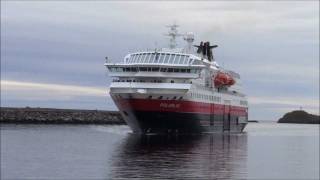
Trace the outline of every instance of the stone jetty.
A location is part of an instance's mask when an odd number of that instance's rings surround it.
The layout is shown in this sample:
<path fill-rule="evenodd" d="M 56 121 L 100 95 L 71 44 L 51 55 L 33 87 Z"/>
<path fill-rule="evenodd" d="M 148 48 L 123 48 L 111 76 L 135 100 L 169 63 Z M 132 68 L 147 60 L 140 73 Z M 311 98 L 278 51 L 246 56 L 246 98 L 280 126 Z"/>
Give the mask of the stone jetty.
<path fill-rule="evenodd" d="M 21 108 L 1 107 L 1 114 L 0 123 L 35 123 L 35 124 L 39 123 L 46 124 L 126 124 L 118 111 L 112 111 L 90 110 L 84 110 L 62 109 L 40 108 L 31 108 L 27 107 L 25 108 Z"/>

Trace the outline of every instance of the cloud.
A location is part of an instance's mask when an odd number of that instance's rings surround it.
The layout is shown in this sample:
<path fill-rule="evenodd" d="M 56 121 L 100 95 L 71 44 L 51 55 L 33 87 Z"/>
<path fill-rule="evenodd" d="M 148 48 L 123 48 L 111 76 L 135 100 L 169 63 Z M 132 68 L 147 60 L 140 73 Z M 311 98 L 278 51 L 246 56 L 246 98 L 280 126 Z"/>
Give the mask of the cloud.
<path fill-rule="evenodd" d="M 58 107 L 68 104 L 72 107 L 105 107 L 106 88 L 101 87 L 111 82 L 111 77 L 105 77 L 104 57 L 108 56 L 113 62 L 120 62 L 127 53 L 154 47 L 155 41 L 160 46 L 167 46 L 167 39 L 163 35 L 167 30 L 164 25 L 177 21 L 181 33 L 191 31 L 195 33 L 196 42 L 203 40 L 215 41 L 219 46 L 215 53 L 218 63 L 241 74 L 244 86 L 252 104 L 251 111 L 254 116 L 262 119 L 275 116 L 274 112 L 279 113 L 280 109 L 293 108 L 297 102 L 312 109 L 318 107 L 313 99 L 319 99 L 319 1 L 297 2 L 269 2 L 265 1 L 227 2 L 218 1 L 182 2 L 139 2 L 89 1 L 77 2 L 68 1 L 36 2 L 12 2 L 6 1 L 1 4 L 1 77 L 6 80 L 2 83 L 1 103 L 10 104 L 18 102 L 37 104 L 44 106 L 55 103 Z M 109 107 L 114 107 L 110 99 Z M 182 45 L 182 39 L 177 42 Z"/>

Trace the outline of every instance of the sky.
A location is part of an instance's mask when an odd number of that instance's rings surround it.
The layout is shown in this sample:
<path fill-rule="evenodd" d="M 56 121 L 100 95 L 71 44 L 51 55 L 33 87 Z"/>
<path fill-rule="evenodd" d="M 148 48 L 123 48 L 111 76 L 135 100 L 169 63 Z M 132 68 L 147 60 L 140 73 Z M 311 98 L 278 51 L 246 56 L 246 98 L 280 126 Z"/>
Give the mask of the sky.
<path fill-rule="evenodd" d="M 176 1 L 172 2 L 160 1 L 147 2 L 143 1 L 43 1 L 1 1 L 1 106 L 18 107 L 40 107 L 86 109 L 117 110 L 108 93 L 108 87 L 111 81 L 103 64 L 107 55 L 112 62 L 121 62 L 126 54 L 151 48 L 168 46 L 168 38 L 163 35 L 169 30 L 165 26 L 174 22 L 180 25 L 179 33 L 194 32 L 196 44 L 203 40 L 209 41 L 220 46 L 214 51 L 216 61 L 223 67 L 240 73 L 244 91 L 248 95 L 249 107 L 249 119 L 260 120 L 277 120 L 285 113 L 292 110 L 302 109 L 314 114 L 319 114 L 319 1 L 234 1 L 230 2 L 222 1 Z M 183 41 L 178 39 L 178 45 L 183 46 Z"/>

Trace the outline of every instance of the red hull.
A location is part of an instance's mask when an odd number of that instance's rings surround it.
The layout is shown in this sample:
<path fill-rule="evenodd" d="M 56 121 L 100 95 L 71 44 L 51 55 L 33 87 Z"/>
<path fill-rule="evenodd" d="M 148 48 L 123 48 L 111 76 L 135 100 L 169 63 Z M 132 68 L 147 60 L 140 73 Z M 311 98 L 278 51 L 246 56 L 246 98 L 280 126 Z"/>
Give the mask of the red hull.
<path fill-rule="evenodd" d="M 121 107 L 121 109 L 128 109 L 140 111 L 174 112 L 181 113 L 189 113 L 208 114 L 221 115 L 225 114 L 229 114 L 233 116 L 247 116 L 247 108 L 243 107 L 233 106 L 227 105 L 215 104 L 200 102 L 180 100 L 167 100 L 145 99 L 115 99 L 115 103 Z"/>

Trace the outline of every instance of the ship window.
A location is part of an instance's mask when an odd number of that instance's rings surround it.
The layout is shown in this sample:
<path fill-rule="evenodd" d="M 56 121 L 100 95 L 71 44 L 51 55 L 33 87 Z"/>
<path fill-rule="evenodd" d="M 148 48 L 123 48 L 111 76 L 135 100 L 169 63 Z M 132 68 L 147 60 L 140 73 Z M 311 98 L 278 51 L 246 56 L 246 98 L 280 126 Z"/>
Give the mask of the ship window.
<path fill-rule="evenodd" d="M 179 69 L 176 69 L 175 67 L 174 72 L 179 72 Z"/>
<path fill-rule="evenodd" d="M 165 54 L 165 62 L 163 63 L 168 63 L 169 62 L 170 54 Z"/>
<path fill-rule="evenodd" d="M 180 55 L 179 64 L 183 64 L 184 60 L 185 55 L 184 57 L 184 55 Z"/>
<path fill-rule="evenodd" d="M 184 97 L 180 96 L 179 100 L 182 100 L 183 98 Z"/>
<path fill-rule="evenodd" d="M 186 71 L 186 69 L 181 69 L 181 73 L 185 73 Z"/>
<path fill-rule="evenodd" d="M 168 72 L 173 72 L 173 68 L 168 68 Z"/>
<path fill-rule="evenodd" d="M 190 73 L 190 69 L 186 69 L 186 72 L 189 73 Z"/>
<path fill-rule="evenodd" d="M 152 69 L 153 72 L 158 72 L 159 70 L 159 68 L 157 67 L 155 67 L 153 68 Z"/>
<path fill-rule="evenodd" d="M 148 63 L 154 63 L 155 55 L 155 53 L 153 53 L 152 52 L 151 57 Z"/>
<path fill-rule="evenodd" d="M 138 59 L 133 63 L 139 63 L 143 61 L 146 55 L 145 52 L 143 55 L 142 53 L 139 57 L 139 59 Z"/>
<path fill-rule="evenodd" d="M 183 56 L 181 60 L 182 64 L 186 64 L 187 58 L 188 60 L 187 56 Z"/>
<path fill-rule="evenodd" d="M 146 59 L 145 59 L 144 63 L 149 63 L 150 62 L 151 54 L 148 54 Z"/>
<path fill-rule="evenodd" d="M 136 55 L 131 55 L 130 62 L 134 61 L 136 57 Z"/>
<path fill-rule="evenodd" d="M 185 56 L 183 55 L 181 55 L 179 60 L 179 64 L 184 64 L 184 60 Z"/>
<path fill-rule="evenodd" d="M 134 61 L 132 62 L 139 62 L 141 57 L 141 55 L 139 54 L 137 55 L 136 56 L 136 57 Z"/>
<path fill-rule="evenodd" d="M 137 68 L 136 67 L 132 67 L 131 70 L 133 72 L 137 72 Z"/>
<path fill-rule="evenodd" d="M 214 101 L 219 102 L 221 101 L 221 98 L 216 96 L 214 96 Z"/>
<path fill-rule="evenodd" d="M 159 63 L 163 63 L 164 61 L 165 54 L 161 53 L 160 57 L 159 58 Z"/>
<path fill-rule="evenodd" d="M 172 81 L 171 79 L 171 83 L 174 83 L 173 79 Z"/>
<path fill-rule="evenodd" d="M 152 99 L 152 96 L 149 96 L 148 99 Z"/>
<path fill-rule="evenodd" d="M 158 100 L 159 99 L 162 99 L 163 97 L 164 96 L 159 96 Z"/>
<path fill-rule="evenodd" d="M 179 64 L 180 58 L 181 60 L 181 55 L 176 55 L 175 60 L 174 64 L 175 62 L 175 64 Z"/>
<path fill-rule="evenodd" d="M 151 71 L 151 67 L 148 67 L 147 70 L 148 71 L 150 72 Z"/>
<path fill-rule="evenodd" d="M 133 55 L 130 55 L 130 57 L 128 61 L 127 60 L 127 64 L 128 62 L 133 60 Z"/>
<path fill-rule="evenodd" d="M 140 58 L 138 62 L 141 63 L 143 63 L 145 60 L 147 56 L 147 55 L 148 54 L 144 53 L 141 58 Z"/>
<path fill-rule="evenodd" d="M 174 96 L 173 99 L 174 101 L 176 98 L 176 96 Z"/>
<path fill-rule="evenodd" d="M 136 63 L 140 61 L 142 56 L 141 54 L 137 54 L 139 55 L 135 55 L 137 56 L 134 61 L 130 62 L 132 63 Z"/>
<path fill-rule="evenodd" d="M 159 62 L 160 54 L 161 53 L 156 53 L 155 56 L 154 63 L 158 63 Z"/>
<path fill-rule="evenodd" d="M 138 55 L 134 55 L 134 57 L 131 62 L 132 63 L 134 63 L 138 61 Z"/>
<path fill-rule="evenodd" d="M 166 72 L 167 70 L 167 68 L 161 68 L 160 71 L 162 72 Z"/>
<path fill-rule="evenodd" d="M 147 68 L 145 67 L 140 67 L 139 70 L 142 71 L 147 71 Z"/>
<path fill-rule="evenodd" d="M 175 58 L 173 63 L 176 64 L 178 64 L 179 63 L 180 55 L 175 55 Z"/>
<path fill-rule="evenodd" d="M 173 64 L 174 62 L 175 55 L 173 53 L 170 57 L 169 62 L 169 64 Z"/>
<path fill-rule="evenodd" d="M 190 60 L 189 56 L 186 56 L 186 62 L 185 60 L 186 64 L 190 64 L 191 58 Z"/>
<path fill-rule="evenodd" d="M 147 63 L 147 62 L 151 55 L 150 54 L 146 54 L 146 56 L 142 63 Z"/>

